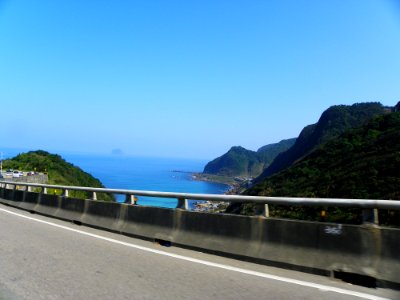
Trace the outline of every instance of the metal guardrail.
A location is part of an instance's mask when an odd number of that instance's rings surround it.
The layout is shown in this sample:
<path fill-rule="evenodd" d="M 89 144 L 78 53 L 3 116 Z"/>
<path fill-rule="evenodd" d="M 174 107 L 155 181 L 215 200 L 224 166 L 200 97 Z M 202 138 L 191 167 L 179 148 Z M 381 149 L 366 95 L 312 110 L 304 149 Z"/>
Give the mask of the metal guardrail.
<path fill-rule="evenodd" d="M 370 209 L 383 209 L 400 210 L 400 200 L 384 200 L 362 199 L 345 199 L 323 198 L 304 198 L 282 197 L 249 196 L 241 195 L 226 195 L 204 194 L 166 192 L 153 191 L 135 190 L 120 189 L 98 188 L 71 186 L 63 186 L 57 185 L 29 183 L 6 181 L 0 181 L 0 187 L 7 187 L 7 185 L 18 186 L 26 186 L 29 192 L 33 187 L 42 189 L 41 193 L 47 193 L 47 189 L 52 189 L 63 190 L 62 195 L 68 198 L 68 191 L 82 191 L 92 193 L 92 199 L 97 201 L 97 193 L 120 194 L 126 195 L 126 203 L 136 204 L 136 196 L 159 197 L 177 199 L 178 203 L 177 208 L 187 209 L 188 205 L 187 200 L 199 200 L 217 202 L 230 202 L 245 203 L 286 205 L 309 206 L 340 207 Z M 268 208 L 266 205 L 266 214 L 268 214 Z"/>

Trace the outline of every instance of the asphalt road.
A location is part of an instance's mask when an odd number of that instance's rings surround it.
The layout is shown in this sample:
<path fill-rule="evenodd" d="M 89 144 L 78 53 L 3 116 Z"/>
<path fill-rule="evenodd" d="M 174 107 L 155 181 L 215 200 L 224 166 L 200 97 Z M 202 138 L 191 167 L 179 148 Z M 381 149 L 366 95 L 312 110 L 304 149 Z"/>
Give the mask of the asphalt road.
<path fill-rule="evenodd" d="M 254 264 L 174 247 L 164 247 L 157 244 L 37 215 L 0 205 L 0 299 L 169 299 L 316 299 L 400 299 L 400 293 L 385 289 L 372 289 L 356 286 L 329 278 Z"/>

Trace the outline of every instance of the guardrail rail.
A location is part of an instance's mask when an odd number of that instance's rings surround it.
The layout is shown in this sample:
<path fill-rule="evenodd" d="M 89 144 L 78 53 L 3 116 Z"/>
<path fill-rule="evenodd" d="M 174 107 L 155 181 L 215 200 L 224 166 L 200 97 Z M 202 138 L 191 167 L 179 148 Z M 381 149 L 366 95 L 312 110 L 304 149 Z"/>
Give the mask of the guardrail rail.
<path fill-rule="evenodd" d="M 70 191 L 82 191 L 91 193 L 91 200 L 97 200 L 97 193 L 116 194 L 125 195 L 125 203 L 128 203 L 137 205 L 137 200 L 136 196 L 157 197 L 174 199 L 178 200 L 176 208 L 185 209 L 189 209 L 188 200 L 198 200 L 215 202 L 246 203 L 251 203 L 264 205 L 262 215 L 269 218 L 269 204 L 290 206 L 333 207 L 356 208 L 364 209 L 368 216 L 369 222 L 378 223 L 378 209 L 400 210 L 400 200 L 394 200 L 358 199 L 318 198 L 275 197 L 259 196 L 233 195 L 200 194 L 190 193 L 167 192 L 123 189 L 97 188 L 76 186 L 67 186 L 46 184 L 30 183 L 7 181 L 0 181 L 0 187 L 17 189 L 17 187 L 23 187 L 27 191 L 32 191 L 33 188 L 41 188 L 41 193 L 46 194 L 48 189 L 52 189 L 61 190 L 64 197 L 68 197 Z"/>

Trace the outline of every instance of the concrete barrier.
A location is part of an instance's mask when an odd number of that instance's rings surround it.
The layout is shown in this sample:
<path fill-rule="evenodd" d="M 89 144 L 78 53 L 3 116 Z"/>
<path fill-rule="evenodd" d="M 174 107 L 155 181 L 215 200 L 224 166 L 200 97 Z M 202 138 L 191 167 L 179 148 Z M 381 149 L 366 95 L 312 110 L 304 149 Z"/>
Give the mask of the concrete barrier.
<path fill-rule="evenodd" d="M 80 220 L 83 224 L 86 224 L 94 227 L 101 228 L 117 232 L 121 232 L 120 228 L 122 223 L 123 222 L 119 221 L 124 219 L 122 215 L 124 205 L 118 203 L 112 202 L 95 201 L 89 200 L 85 200 L 85 211 Z M 68 199 L 64 199 L 64 201 L 68 201 Z"/>
<path fill-rule="evenodd" d="M 280 219 L 187 211 L 186 210 L 151 207 L 69 198 L 59 196 L 0 189 L 0 193 L 3 197 L 0 202 L 46 215 L 146 239 L 158 241 L 263 263 L 276 266 L 327 275 L 337 272 L 351 273 L 376 278 L 380 286 L 400 287 L 400 257 L 398 253 L 400 246 L 400 229 L 364 225 L 360 226 Z"/>
<path fill-rule="evenodd" d="M 160 208 L 132 205 L 126 206 L 126 210 L 120 231 L 126 234 L 141 237 L 148 239 L 155 239 L 173 242 L 174 238 L 175 224 L 175 214 L 173 209 Z"/>
<path fill-rule="evenodd" d="M 61 219 L 68 220 L 76 222 L 82 222 L 81 219 L 83 218 L 88 200 L 77 199 L 73 198 L 66 198 L 62 197 L 58 196 L 60 197 L 52 197 L 54 198 L 52 199 L 57 198 L 59 202 L 59 209 L 55 212 L 54 216 Z"/>
<path fill-rule="evenodd" d="M 61 197 L 53 196 L 55 195 L 41 194 L 36 194 L 36 198 L 38 199 L 38 204 L 35 208 L 36 212 L 46 215 L 53 216 L 57 217 L 57 215 L 60 209 Z M 70 220 L 69 218 L 65 218 L 66 220 Z"/>
<path fill-rule="evenodd" d="M 2 188 L 1 191 L 2 199 L 2 203 L 17 207 L 19 206 L 19 202 L 23 200 L 21 199 L 17 199 L 14 197 L 15 193 L 15 190 L 11 189 L 6 189 Z"/>
<path fill-rule="evenodd" d="M 15 191 L 14 198 L 19 200 L 19 208 L 20 208 L 31 211 L 35 211 L 35 209 L 38 203 L 38 197 L 34 193 L 30 193 L 25 191 L 16 190 L 18 191 Z"/>

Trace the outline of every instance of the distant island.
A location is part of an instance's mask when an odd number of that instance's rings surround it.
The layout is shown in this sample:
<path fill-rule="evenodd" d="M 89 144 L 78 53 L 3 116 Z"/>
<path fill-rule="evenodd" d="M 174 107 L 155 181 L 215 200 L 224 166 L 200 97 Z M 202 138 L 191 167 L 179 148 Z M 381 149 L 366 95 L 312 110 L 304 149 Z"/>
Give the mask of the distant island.
<path fill-rule="evenodd" d="M 124 153 L 121 149 L 117 148 L 118 149 L 113 149 L 111 152 L 112 155 L 121 156 L 119 155 L 124 155 Z"/>

